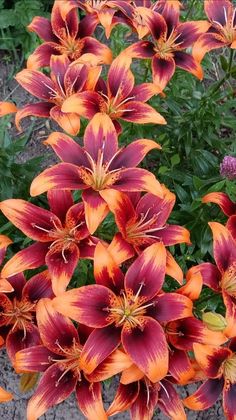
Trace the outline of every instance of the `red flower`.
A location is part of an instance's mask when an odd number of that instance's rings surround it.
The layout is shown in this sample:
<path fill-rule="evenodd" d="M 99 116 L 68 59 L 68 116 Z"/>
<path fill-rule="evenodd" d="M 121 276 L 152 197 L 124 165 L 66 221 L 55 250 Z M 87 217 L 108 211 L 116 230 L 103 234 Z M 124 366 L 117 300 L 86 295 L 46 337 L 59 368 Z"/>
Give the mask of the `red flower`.
<path fill-rule="evenodd" d="M 44 297 L 52 298 L 54 296 L 51 285 L 51 280 L 48 271 L 44 271 L 34 276 L 26 282 L 23 274 L 18 274 L 7 279 L 15 291 L 7 295 L 3 293 L 0 293 L 0 305 L 1 309 L 0 318 L 0 335 L 5 338 L 7 353 L 10 358 L 12 363 L 14 363 L 16 352 L 20 350 L 31 346 L 40 344 L 40 339 L 38 329 L 35 322 L 35 315 L 36 305 L 39 300 Z"/>
<path fill-rule="evenodd" d="M 88 332 L 84 336 L 84 331 L 83 326 L 79 326 L 79 332 L 68 318 L 63 316 L 53 309 L 52 302 L 48 299 L 43 299 L 38 303 L 37 310 L 37 319 L 38 327 L 42 344 L 17 352 L 15 366 L 18 372 L 42 372 L 43 375 L 33 396 L 28 403 L 27 412 L 27 420 L 35 420 L 45 413 L 49 408 L 65 400 L 74 390 L 80 410 L 89 419 L 97 418 L 100 420 L 107 420 L 102 401 L 101 388 L 100 383 L 90 381 L 83 372 L 83 368 L 80 361 L 84 343 L 84 339 Z M 119 350 L 117 350 L 99 366 L 101 380 L 105 380 L 119 372 L 130 365 L 129 359 Z"/>
<path fill-rule="evenodd" d="M 227 194 L 219 192 L 214 192 L 208 194 L 203 197 L 202 201 L 203 203 L 207 203 L 212 202 L 218 204 L 221 209 L 225 215 L 229 217 L 226 226 L 227 228 L 230 232 L 235 240 L 236 240 L 236 203 L 232 202 Z"/>
<path fill-rule="evenodd" d="M 48 118 L 50 117 L 54 120 L 67 132 L 72 135 L 78 134 L 80 127 L 80 118 L 78 114 L 74 112 L 68 113 L 64 113 L 61 108 L 64 101 L 76 92 L 89 89 L 93 89 L 101 72 L 101 66 L 96 66 L 90 67 L 77 61 L 71 64 L 66 54 L 59 56 L 52 56 L 50 62 L 51 73 L 49 77 L 41 72 L 34 70 L 30 70 L 24 69 L 16 75 L 16 79 L 22 87 L 36 97 L 45 101 L 26 105 L 16 113 L 16 125 L 20 130 L 20 123 L 21 119 L 31 115 Z"/>
<path fill-rule="evenodd" d="M 90 119 L 98 112 L 107 113 L 114 123 L 118 133 L 123 130 L 117 120 L 121 119 L 125 121 L 142 124 L 150 123 L 161 124 L 166 124 L 165 119 L 152 107 L 145 103 L 154 95 L 160 92 L 154 84 L 150 83 L 145 83 L 135 86 L 134 77 L 130 69 L 131 59 L 122 54 L 115 59 L 111 65 L 108 74 L 107 83 L 100 79 L 96 87 L 96 92 L 88 92 L 84 91 L 73 95 L 65 101 L 62 107 L 63 112 L 76 112 L 85 118 Z"/>
<path fill-rule="evenodd" d="M 183 23 L 179 22 L 179 13 L 175 7 L 164 7 L 162 14 L 152 12 L 151 18 L 147 17 L 146 21 L 152 35 L 153 42 L 147 41 L 142 41 L 135 43 L 126 49 L 124 53 L 134 58 L 152 58 L 152 67 L 153 81 L 162 92 L 174 74 L 176 66 L 193 74 L 201 80 L 203 76 L 203 72 L 201 67 L 192 56 L 184 51 L 194 43 L 202 33 L 208 29 L 209 23 L 205 21 L 191 21 Z"/>
<path fill-rule="evenodd" d="M 146 190 L 158 195 L 162 195 L 162 190 L 154 175 L 147 171 L 136 167 L 149 151 L 155 148 L 159 148 L 158 144 L 151 140 L 141 139 L 136 141 L 124 148 L 118 149 L 118 143 L 117 134 L 113 124 L 109 117 L 105 114 L 96 114 L 85 130 L 84 139 L 84 148 L 80 147 L 77 143 L 68 137 L 60 133 L 53 133 L 46 142 L 51 145 L 60 158 L 67 163 L 60 163 L 46 170 L 34 179 L 31 186 L 31 195 L 35 196 L 53 188 L 61 189 L 84 190 L 82 197 L 84 202 L 86 222 L 91 234 L 95 231 L 108 212 L 108 208 L 106 203 L 99 192 L 111 188 L 123 191 L 139 191 Z"/>
<path fill-rule="evenodd" d="M 223 408 L 227 419 L 233 419 L 236 415 L 235 399 L 236 385 L 236 340 L 234 337 L 226 348 L 217 347 L 200 344 L 194 344 L 194 353 L 197 361 L 203 371 L 208 379 L 202 384 L 196 392 L 184 400 L 184 404 L 189 408 L 195 410 L 203 410 L 212 406 L 221 394 L 223 391 Z"/>
<path fill-rule="evenodd" d="M 156 382 L 164 378 L 168 370 L 168 349 L 164 331 L 160 323 L 166 322 L 192 315 L 192 302 L 186 297 L 173 293 L 164 293 L 160 292 L 164 280 L 166 265 L 166 253 L 164 245 L 160 243 L 154 244 L 144 250 L 129 268 L 125 277 L 107 250 L 101 243 L 97 245 L 95 254 L 94 271 L 96 285 L 90 285 L 68 291 L 53 301 L 56 309 L 60 312 L 67 315 L 73 319 L 95 329 L 91 334 L 81 354 L 81 361 L 85 371 L 89 374 L 115 349 L 122 343 L 125 352 L 130 356 L 132 360 L 152 382 Z"/>
<path fill-rule="evenodd" d="M 210 22 L 210 26 L 207 32 L 201 35 L 196 42 L 193 47 L 193 55 L 196 60 L 200 63 L 204 57 L 206 53 L 215 49 L 222 48 L 228 46 L 234 50 L 236 47 L 236 7 L 228 0 L 204 0 L 204 6 L 205 12 Z"/>
<path fill-rule="evenodd" d="M 50 207 L 50 211 L 39 207 L 23 200 L 15 199 L 11 199 L 1 202 L 0 207 L 5 216 L 18 228 L 26 235 L 37 242 L 27 248 L 20 251 L 11 258 L 2 270 L 2 274 L 7 277 L 20 272 L 47 264 L 51 276 L 54 293 L 57 294 L 65 290 L 70 280 L 77 265 L 79 258 L 93 258 L 93 255 L 97 239 L 90 236 L 85 222 L 84 209 L 83 203 L 78 203 L 73 205 L 73 199 L 70 191 L 56 190 L 48 191 L 48 200 Z"/>
<path fill-rule="evenodd" d="M 51 55 L 66 55 L 72 61 L 76 60 L 86 53 L 91 53 L 97 56 L 103 63 L 108 64 L 112 61 L 112 51 L 105 45 L 90 36 L 94 31 L 98 21 L 94 15 L 87 16 L 79 22 L 77 8 L 77 3 L 74 1 L 55 0 L 51 15 L 51 21 L 43 17 L 35 17 L 28 27 L 29 30 L 37 33 L 45 42 L 37 48 L 28 58 L 27 67 L 34 70 L 45 66 L 49 66 Z"/>

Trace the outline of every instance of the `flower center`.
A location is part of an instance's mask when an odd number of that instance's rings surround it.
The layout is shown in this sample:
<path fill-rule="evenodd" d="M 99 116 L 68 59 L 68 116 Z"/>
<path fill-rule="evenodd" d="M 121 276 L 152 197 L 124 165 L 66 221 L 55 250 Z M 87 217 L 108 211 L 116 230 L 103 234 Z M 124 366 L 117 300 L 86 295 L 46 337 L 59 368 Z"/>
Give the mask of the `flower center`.
<path fill-rule="evenodd" d="M 109 167 L 113 160 L 120 151 L 118 150 L 109 161 L 110 162 L 104 163 L 104 153 L 105 143 L 103 143 L 102 148 L 98 152 L 97 162 L 94 160 L 89 153 L 85 149 L 85 152 L 90 163 L 91 167 L 89 168 L 79 167 L 79 174 L 82 179 L 86 185 L 90 186 L 93 190 L 99 191 L 111 186 L 117 181 L 119 177 L 120 168 L 109 171 Z"/>
<path fill-rule="evenodd" d="M 78 377 L 79 382 L 81 380 L 80 357 L 82 350 L 82 346 L 77 342 L 75 338 L 73 338 L 73 346 L 70 348 L 64 348 L 60 345 L 59 340 L 56 340 L 55 345 L 58 347 L 64 358 L 59 359 L 55 359 L 49 355 L 48 360 L 49 363 L 55 362 L 53 363 L 59 363 L 60 368 L 62 372 L 62 373 L 58 380 L 56 381 L 55 386 L 57 387 L 59 384 L 61 380 L 69 371 L 73 371 L 73 374 Z"/>
<path fill-rule="evenodd" d="M 212 22 L 216 28 L 221 34 L 226 41 L 226 42 L 231 43 L 236 39 L 236 18 L 235 20 L 236 12 L 236 8 L 235 8 L 231 17 L 228 16 L 227 11 L 225 7 L 223 7 L 225 19 L 225 25 L 223 25 L 219 22 L 218 21 L 214 21 Z"/>
<path fill-rule="evenodd" d="M 58 49 L 61 54 L 65 54 L 73 61 L 77 59 L 81 56 L 81 52 L 83 48 L 85 42 L 81 39 L 76 39 L 67 33 L 66 36 L 62 37 L 60 46 L 58 46 Z"/>
<path fill-rule="evenodd" d="M 158 238 L 157 236 L 152 234 L 159 230 L 163 230 L 164 226 L 160 227 L 155 227 L 158 219 L 159 213 L 154 214 L 150 219 L 149 214 L 150 209 L 148 209 L 146 213 L 141 213 L 138 221 L 132 221 L 127 225 L 126 230 L 127 240 L 131 243 L 135 245 L 140 245 L 153 242 L 153 240 L 157 240 Z"/>
<path fill-rule="evenodd" d="M 109 318 L 114 321 L 117 327 L 124 325 L 125 327 L 130 328 L 138 327 L 142 328 L 144 320 L 142 318 L 145 314 L 147 308 L 155 306 L 155 302 L 151 302 L 147 304 L 144 303 L 148 300 L 144 297 L 138 297 L 145 283 L 143 281 L 140 286 L 135 296 L 134 296 L 132 291 L 122 292 L 122 296 L 116 296 L 116 299 L 112 300 L 109 308 L 105 308 L 109 313 Z"/>
<path fill-rule="evenodd" d="M 229 295 L 236 298 L 236 263 L 233 263 L 224 274 L 221 281 L 221 285 L 222 289 L 226 291 Z"/>
<path fill-rule="evenodd" d="M 236 354 L 234 354 L 234 355 L 228 358 L 224 363 L 223 370 L 225 379 L 231 383 L 236 383 Z"/>
<path fill-rule="evenodd" d="M 181 35 L 176 33 L 175 29 L 173 29 L 168 38 L 167 40 L 163 37 L 162 37 L 157 41 L 154 50 L 158 53 L 161 58 L 166 58 L 172 54 L 172 52 L 176 51 L 177 50 L 181 50 L 180 44 L 181 46 L 182 42 L 176 42 L 180 36 Z"/>
<path fill-rule="evenodd" d="M 26 326 L 27 324 L 32 322 L 33 318 L 33 314 L 35 309 L 36 304 L 30 302 L 25 300 L 19 301 L 15 298 L 14 297 L 12 304 L 12 308 L 8 310 L 2 312 L 1 315 L 6 318 L 7 322 L 7 325 L 12 324 L 13 324 L 12 330 L 15 330 L 16 327 L 23 329 L 24 333 L 23 341 L 25 339 L 26 335 Z"/>

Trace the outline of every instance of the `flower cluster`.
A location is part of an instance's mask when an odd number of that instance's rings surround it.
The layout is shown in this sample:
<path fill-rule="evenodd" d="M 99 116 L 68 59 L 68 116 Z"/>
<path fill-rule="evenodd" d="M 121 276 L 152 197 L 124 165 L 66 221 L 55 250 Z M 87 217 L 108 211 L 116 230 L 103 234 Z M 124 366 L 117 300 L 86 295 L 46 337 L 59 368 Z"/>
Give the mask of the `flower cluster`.
<path fill-rule="evenodd" d="M 157 407 L 171 419 L 186 419 L 185 406 L 197 411 L 211 407 L 223 390 L 223 407 L 228 420 L 236 417 L 235 395 L 236 379 L 236 206 L 225 193 L 210 193 L 203 198 L 204 203 L 215 202 L 229 218 L 226 225 L 211 221 L 215 264 L 206 261 L 192 267 L 184 274 L 168 247 L 178 244 L 190 244 L 190 233 L 184 226 L 168 223 L 175 201 L 175 194 L 157 180 L 153 173 L 139 166 L 149 152 L 158 153 L 161 147 L 155 140 L 130 138 L 125 148 L 119 141 L 125 122 L 136 124 L 166 124 L 164 117 L 148 101 L 156 95 L 163 95 L 177 67 L 203 79 L 201 61 L 207 51 L 226 46 L 236 48 L 236 10 L 230 0 L 204 0 L 205 11 L 209 20 L 181 22 L 180 17 L 181 3 L 177 0 L 136 0 L 55 0 L 50 19 L 35 17 L 28 28 L 37 33 L 43 42 L 28 58 L 27 67 L 16 75 L 17 82 L 40 102 L 29 103 L 19 109 L 13 104 L 0 102 L 0 115 L 15 113 L 15 122 L 18 129 L 23 118 L 30 116 L 52 118 L 64 132 L 52 132 L 44 143 L 51 147 L 61 162 L 44 170 L 32 181 L 30 192 L 32 198 L 47 192 L 47 208 L 19 199 L 7 199 L 0 203 L 2 214 L 32 242 L 8 259 L 0 272 L 0 346 L 5 346 L 12 365 L 18 374 L 40 374 L 40 380 L 27 408 L 27 420 L 36 420 L 51 407 L 63 401 L 75 391 L 78 406 L 86 418 L 103 420 L 129 409 L 133 420 L 150 419 Z M 100 23 L 108 39 L 116 25 L 126 25 L 139 39 L 113 59 L 111 49 L 93 36 Z M 195 306 L 203 289 L 209 288 L 222 298 L 223 313 L 196 313 Z M 133 63 L 135 59 L 151 59 L 152 81 L 136 84 Z M 106 409 L 103 403 L 101 383 L 117 374 L 120 382 L 112 404 Z M 79 259 L 92 260 L 94 283 L 75 287 L 79 269 Z M 205 380 L 194 394 L 182 401 L 175 386 Z M 114 216 L 116 232 L 108 242 L 99 233 L 108 216 Z M 11 240 L 0 234 L 0 259 L 1 264 Z M 0 401 L 9 401 L 13 396 L 0 387 Z M 85 126 L 82 143 L 70 137 L 81 133 L 81 120 Z M 36 269 L 37 273 L 26 281 L 24 271 Z M 167 287 L 167 277 L 174 284 L 172 288 Z M 78 8 L 84 16 L 79 20 Z"/>

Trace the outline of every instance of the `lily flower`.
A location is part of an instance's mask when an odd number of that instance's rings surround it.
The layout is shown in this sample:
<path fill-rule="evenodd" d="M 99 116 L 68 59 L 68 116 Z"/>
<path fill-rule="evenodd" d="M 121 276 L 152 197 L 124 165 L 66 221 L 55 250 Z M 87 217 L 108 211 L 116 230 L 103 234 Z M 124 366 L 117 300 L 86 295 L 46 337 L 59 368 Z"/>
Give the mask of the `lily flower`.
<path fill-rule="evenodd" d="M 42 372 L 43 374 L 35 392 L 28 404 L 27 411 L 27 420 L 36 420 L 42 415 L 51 407 L 65 400 L 75 391 L 78 405 L 85 417 L 91 420 L 97 418 L 100 420 L 107 420 L 107 416 L 104 410 L 102 401 L 101 386 L 99 382 L 92 382 L 88 380 L 81 364 L 81 355 L 83 351 L 84 343 L 81 339 L 80 328 L 77 330 L 70 319 L 63 316 L 54 310 L 51 299 L 41 299 L 37 306 L 37 322 L 42 344 L 36 345 L 18 352 L 16 356 L 15 367 L 18 372 Z M 103 380 L 108 378 L 120 372 L 125 366 L 129 366 L 130 362 L 127 358 L 121 351 L 118 350 L 99 367 L 103 373 L 101 376 Z"/>
<path fill-rule="evenodd" d="M 162 199 L 150 193 L 147 193 L 141 197 L 141 194 L 136 194 L 135 201 L 133 196 L 111 189 L 102 191 L 101 195 L 107 203 L 110 210 L 114 214 L 115 218 L 116 224 L 124 240 L 133 246 L 135 251 L 138 253 L 143 249 L 155 242 L 162 241 L 165 246 L 169 246 L 185 242 L 190 244 L 190 238 L 189 231 L 183 227 L 176 225 L 168 225 L 166 222 L 170 215 L 175 203 L 175 195 L 168 190 L 164 185 L 161 185 L 163 195 Z"/>
<path fill-rule="evenodd" d="M 145 83 L 135 86 L 135 82 L 133 74 L 130 69 L 131 59 L 122 54 L 114 60 L 109 69 L 107 81 L 99 80 L 96 88 L 96 92 L 88 91 L 79 92 L 73 95 L 65 101 L 62 107 L 62 112 L 76 112 L 84 118 L 91 119 L 97 112 L 106 113 L 113 121 L 117 129 L 118 133 L 123 130 L 117 120 L 121 119 L 125 121 L 141 124 L 151 123 L 156 124 L 166 124 L 165 119 L 152 107 L 145 103 L 154 95 L 161 92 L 153 83 Z"/>
<path fill-rule="evenodd" d="M 185 52 L 198 38 L 198 37 L 208 29 L 209 25 L 208 21 L 191 21 L 183 23 L 179 22 L 179 12 L 173 7 L 164 7 L 162 15 L 156 12 L 152 12 L 152 15 L 149 19 L 147 16 L 147 23 L 154 41 L 140 41 L 130 46 L 122 53 L 134 58 L 152 59 L 152 69 L 153 81 L 161 91 L 163 90 L 171 79 L 175 72 L 176 66 L 191 73 L 201 80 L 203 77 L 203 71 L 199 63 L 189 54 Z"/>
<path fill-rule="evenodd" d="M 111 188 L 123 191 L 139 191 L 146 190 L 158 195 L 162 195 L 162 190 L 154 175 L 146 170 L 136 167 L 150 150 L 161 147 L 158 144 L 151 140 L 142 139 L 134 141 L 125 148 L 118 149 L 118 140 L 116 131 L 112 122 L 107 114 L 96 114 L 86 128 L 84 135 L 84 146 L 83 148 L 70 138 L 60 133 L 54 133 L 47 139 L 46 143 L 51 145 L 56 153 L 66 163 L 60 163 L 45 170 L 32 181 L 31 188 L 31 195 L 35 196 L 51 189 L 67 189 L 76 190 L 80 189 L 84 190 L 82 196 L 85 208 L 85 216 L 87 225 L 90 233 L 93 233 L 107 214 L 109 210 L 107 205 L 100 193 L 102 190 Z"/>
<path fill-rule="evenodd" d="M 97 21 L 97 25 L 99 22 L 105 29 L 105 33 L 107 38 L 109 38 L 113 27 L 113 20 L 114 16 L 117 11 L 121 11 L 125 14 L 131 0 L 77 0 L 78 6 L 87 12 L 89 17 L 90 16 Z"/>
<path fill-rule="evenodd" d="M 8 279 L 15 291 L 7 295 L 3 293 L 0 293 L 0 304 L 1 308 L 0 319 L 0 334 L 5 340 L 7 353 L 13 364 L 14 364 L 15 356 L 16 352 L 20 350 L 31 346 L 40 344 L 40 336 L 35 321 L 35 315 L 36 305 L 39 300 L 44 297 L 52 298 L 54 296 L 51 285 L 51 280 L 48 271 L 44 271 L 34 276 L 26 282 L 24 275 L 13 276 Z"/>
<path fill-rule="evenodd" d="M 6 115 L 8 115 L 12 113 L 16 113 L 18 109 L 17 108 L 15 104 L 13 103 L 1 101 L 0 104 L 0 117 L 2 117 Z"/>
<path fill-rule="evenodd" d="M 148 419 L 152 419 L 155 409 L 158 408 L 167 416 L 172 419 L 186 420 L 186 416 L 182 402 L 178 394 L 173 385 L 168 378 L 164 378 L 160 381 L 155 383 L 149 380 L 137 366 L 134 363 L 131 367 L 123 371 L 121 377 L 119 386 L 114 399 L 107 412 L 109 417 L 127 410 L 130 410 L 131 419 L 135 420 Z"/>
<path fill-rule="evenodd" d="M 12 244 L 12 240 L 6 236 L 4 235 L 0 235 L 0 266 L 2 265 L 6 252 L 7 249 L 10 244 Z M 3 275 L 1 271 L 0 272 L 0 293 L 8 293 L 13 291 L 13 288 L 11 284 Z"/>
<path fill-rule="evenodd" d="M 26 105 L 16 113 L 16 126 L 20 131 L 20 121 L 25 117 L 33 115 L 38 117 L 51 118 L 57 122 L 65 131 L 74 136 L 77 135 L 80 129 L 80 118 L 78 114 L 74 112 L 68 113 L 64 113 L 61 108 L 63 103 L 68 97 L 81 90 L 93 88 L 92 77 L 95 86 L 101 70 L 100 66 L 96 67 L 96 72 L 91 68 L 78 62 L 70 64 L 70 61 L 66 55 L 56 56 L 51 56 L 50 65 L 51 71 L 50 78 L 40 71 L 34 70 L 24 69 L 15 76 L 17 81 L 27 92 L 44 101 Z"/>
<path fill-rule="evenodd" d="M 52 55 L 66 55 L 70 61 L 75 61 L 84 54 L 91 53 L 95 55 L 105 64 L 109 64 L 112 60 L 112 52 L 108 47 L 97 40 L 91 37 L 97 24 L 97 21 L 94 15 L 89 15 L 85 17 L 79 22 L 76 2 L 70 1 L 56 0 L 53 6 L 51 16 L 51 21 L 43 17 L 35 17 L 28 27 L 29 30 L 35 32 L 44 41 L 43 44 L 36 48 L 34 52 L 29 57 L 27 63 L 27 69 L 36 70 L 41 67 L 49 66 Z"/>
<path fill-rule="evenodd" d="M 205 203 L 209 203 L 209 202 L 217 204 L 228 218 L 226 225 L 227 228 L 230 232 L 235 240 L 236 240 L 236 203 L 231 200 L 227 194 L 220 192 L 214 192 L 206 195 L 202 198 L 202 202 Z"/>
<path fill-rule="evenodd" d="M 48 199 L 50 210 L 46 210 L 26 201 L 18 199 L 12 199 L 6 200 L 0 203 L 0 208 L 6 217 L 19 229 L 36 243 L 20 251 L 11 258 L 4 267 L 2 271 L 2 275 L 8 277 L 28 269 L 33 269 L 47 264 L 52 280 L 52 286 L 55 294 L 58 294 L 65 290 L 71 278 L 80 258 L 93 258 L 93 255 L 97 239 L 90 236 L 89 232 L 86 225 L 84 211 L 84 206 L 81 202 L 73 205 L 73 199 L 70 191 L 56 190 L 48 191 Z"/>
<path fill-rule="evenodd" d="M 234 337 L 229 343 L 227 347 L 219 347 L 200 344 L 194 344 L 194 353 L 197 361 L 207 378 L 207 380 L 198 388 L 196 392 L 183 400 L 185 406 L 193 410 L 204 410 L 212 406 L 217 400 L 222 392 L 223 400 L 223 407 L 225 415 L 227 419 L 232 419 L 236 417 L 235 399 L 236 377 L 236 371 L 235 367 L 236 363 L 236 338 Z"/>
<path fill-rule="evenodd" d="M 157 382 L 166 376 L 168 369 L 168 348 L 164 332 L 161 323 L 189 316 L 192 312 L 192 302 L 186 297 L 173 293 L 162 293 L 161 288 L 164 281 L 166 265 L 166 250 L 162 243 L 153 244 L 142 252 L 129 268 L 125 276 L 116 264 L 108 250 L 101 243 L 96 246 L 94 262 L 94 275 L 97 284 L 85 286 L 78 289 L 71 290 L 53 300 L 55 309 L 77 321 L 94 328 L 83 349 L 81 356 L 81 362 L 87 375 L 92 373 L 103 360 L 122 343 L 123 348 L 140 370 L 153 382 Z"/>
<path fill-rule="evenodd" d="M 194 58 L 200 63 L 204 57 L 207 52 L 217 49 L 222 48 L 227 46 L 233 49 L 236 49 L 236 8 L 231 1 L 227 0 L 204 0 L 204 9 L 207 16 L 210 22 L 210 25 L 208 31 L 200 36 L 194 44 L 192 53 Z"/>

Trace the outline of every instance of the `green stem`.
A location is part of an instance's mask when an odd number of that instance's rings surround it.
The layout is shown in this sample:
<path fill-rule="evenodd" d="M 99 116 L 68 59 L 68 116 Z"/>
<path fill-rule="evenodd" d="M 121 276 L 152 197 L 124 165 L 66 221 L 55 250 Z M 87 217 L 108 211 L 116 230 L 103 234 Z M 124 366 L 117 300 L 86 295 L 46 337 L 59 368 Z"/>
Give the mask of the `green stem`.
<path fill-rule="evenodd" d="M 211 97 L 216 93 L 228 78 L 229 78 L 231 71 L 233 61 L 234 51 L 233 49 L 230 49 L 230 54 L 228 66 L 227 70 L 223 78 L 220 80 L 219 81 L 211 93 L 210 96 Z"/>

